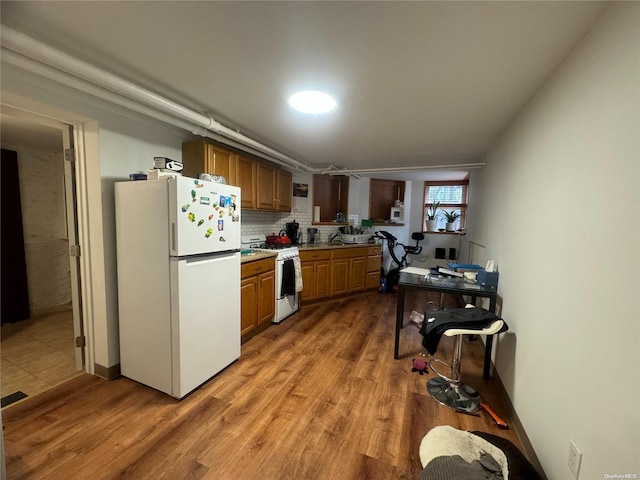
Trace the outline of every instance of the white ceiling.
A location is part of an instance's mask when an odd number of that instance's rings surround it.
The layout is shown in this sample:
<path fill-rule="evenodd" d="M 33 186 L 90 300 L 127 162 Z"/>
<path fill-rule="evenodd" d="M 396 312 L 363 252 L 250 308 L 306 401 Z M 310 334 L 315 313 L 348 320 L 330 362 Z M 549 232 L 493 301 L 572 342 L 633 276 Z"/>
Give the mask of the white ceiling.
<path fill-rule="evenodd" d="M 316 166 L 334 164 L 350 168 L 445 165 L 480 161 L 508 124 L 576 46 L 606 7 L 606 2 L 481 2 L 180 2 L 19 2 L 1 1 L 2 23 L 196 110 L 210 114 L 220 122 L 295 159 Z M 335 114 L 312 117 L 292 112 L 285 101 L 295 90 L 308 88 L 321 89 L 336 95 L 340 105 Z"/>

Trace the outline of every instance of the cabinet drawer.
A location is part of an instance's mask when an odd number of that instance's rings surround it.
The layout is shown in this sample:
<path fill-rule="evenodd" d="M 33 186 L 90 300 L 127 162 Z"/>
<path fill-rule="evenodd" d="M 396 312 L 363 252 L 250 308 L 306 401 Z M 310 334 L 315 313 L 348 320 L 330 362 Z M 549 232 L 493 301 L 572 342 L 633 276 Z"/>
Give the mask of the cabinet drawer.
<path fill-rule="evenodd" d="M 377 255 L 381 254 L 381 247 L 380 245 L 377 245 L 373 246 L 369 246 L 368 249 L 368 255 Z"/>
<path fill-rule="evenodd" d="M 380 280 L 380 276 L 379 272 L 376 273 L 370 272 L 368 274 L 367 272 L 366 283 L 366 287 L 367 289 L 376 288 L 379 286 Z"/>
<path fill-rule="evenodd" d="M 371 256 L 367 257 L 367 272 L 379 272 L 381 267 L 381 255 L 373 255 L 375 256 Z"/>
<path fill-rule="evenodd" d="M 275 257 L 270 259 L 263 259 L 251 262 L 241 264 L 241 277 L 242 279 L 271 270 L 275 270 Z"/>
<path fill-rule="evenodd" d="M 335 249 L 333 252 L 333 258 L 343 258 L 362 257 L 367 256 L 368 248 L 366 247 L 355 247 L 351 248 L 345 248 Z"/>
<path fill-rule="evenodd" d="M 324 260 L 331 258 L 331 250 L 325 249 L 321 250 L 300 250 L 299 254 L 301 262 L 307 261 Z"/>

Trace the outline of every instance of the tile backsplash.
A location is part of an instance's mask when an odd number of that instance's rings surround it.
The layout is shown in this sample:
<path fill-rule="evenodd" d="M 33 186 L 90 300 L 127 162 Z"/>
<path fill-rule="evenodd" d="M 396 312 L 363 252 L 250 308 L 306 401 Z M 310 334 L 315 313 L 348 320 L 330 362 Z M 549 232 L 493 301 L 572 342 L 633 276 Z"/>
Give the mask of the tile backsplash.
<path fill-rule="evenodd" d="M 241 229 L 242 235 L 249 235 L 258 234 L 269 235 L 273 233 L 277 234 L 281 230 L 285 228 L 285 224 L 291 222 L 295 221 L 299 223 L 299 231 L 303 236 L 303 242 L 307 243 L 307 229 L 312 227 L 312 209 L 308 200 L 306 199 L 293 198 L 292 212 L 274 212 L 264 211 L 242 210 L 242 220 Z M 319 241 L 327 241 L 330 234 L 338 233 L 337 226 L 313 226 L 313 228 L 318 228 L 321 237 Z"/>

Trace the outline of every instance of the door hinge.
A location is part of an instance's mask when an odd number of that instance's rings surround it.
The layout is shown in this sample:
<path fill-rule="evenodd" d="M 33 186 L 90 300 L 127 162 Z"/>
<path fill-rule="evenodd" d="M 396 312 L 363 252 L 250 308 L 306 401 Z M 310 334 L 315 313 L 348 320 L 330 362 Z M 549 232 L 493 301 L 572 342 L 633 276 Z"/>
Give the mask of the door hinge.
<path fill-rule="evenodd" d="M 79 336 L 75 338 L 75 346 L 81 348 L 86 346 L 86 340 L 85 336 Z"/>
<path fill-rule="evenodd" d="M 75 161 L 74 149 L 72 148 L 68 149 L 65 149 L 64 152 L 64 156 L 66 161 L 73 162 Z"/>
<path fill-rule="evenodd" d="M 72 257 L 79 257 L 81 256 L 81 252 L 80 245 L 70 245 L 69 248 L 69 255 Z"/>

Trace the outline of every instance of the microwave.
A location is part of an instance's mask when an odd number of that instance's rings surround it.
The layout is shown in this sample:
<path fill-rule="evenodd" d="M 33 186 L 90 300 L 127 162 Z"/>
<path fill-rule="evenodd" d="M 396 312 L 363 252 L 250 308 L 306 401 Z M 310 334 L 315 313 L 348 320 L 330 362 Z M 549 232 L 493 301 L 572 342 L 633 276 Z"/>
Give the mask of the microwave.
<path fill-rule="evenodd" d="M 404 223 L 404 207 L 392 207 L 390 211 L 390 222 L 393 223 Z"/>

